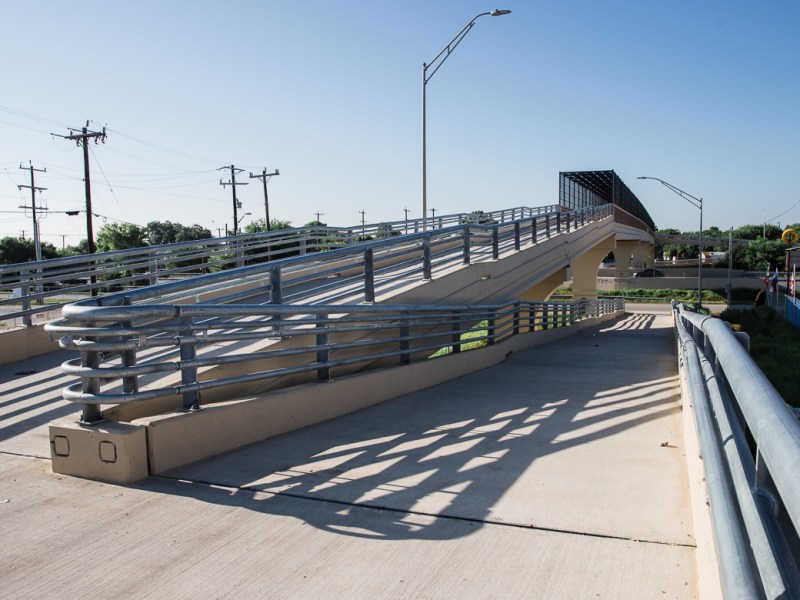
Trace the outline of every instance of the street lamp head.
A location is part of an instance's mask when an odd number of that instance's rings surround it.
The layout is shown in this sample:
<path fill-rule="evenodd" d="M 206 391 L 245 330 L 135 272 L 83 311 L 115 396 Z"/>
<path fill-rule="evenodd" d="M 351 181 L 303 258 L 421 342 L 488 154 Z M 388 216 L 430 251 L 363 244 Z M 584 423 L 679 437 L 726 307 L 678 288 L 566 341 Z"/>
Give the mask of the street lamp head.
<path fill-rule="evenodd" d="M 511 10 L 501 9 L 495 9 L 490 12 L 491 17 L 492 16 L 501 16 L 506 15 L 511 13 Z"/>

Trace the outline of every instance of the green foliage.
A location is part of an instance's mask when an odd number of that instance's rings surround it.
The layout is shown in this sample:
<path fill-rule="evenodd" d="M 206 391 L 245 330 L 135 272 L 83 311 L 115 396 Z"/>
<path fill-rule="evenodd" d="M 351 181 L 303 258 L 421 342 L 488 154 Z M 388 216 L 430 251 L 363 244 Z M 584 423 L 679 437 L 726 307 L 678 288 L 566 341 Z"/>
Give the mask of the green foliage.
<path fill-rule="evenodd" d="M 35 245 L 33 239 L 24 239 L 11 236 L 0 239 L 0 264 L 11 264 L 27 262 L 35 260 Z M 57 258 L 60 255 L 59 251 L 51 244 L 43 241 L 40 245 L 43 259 Z"/>
<path fill-rule="evenodd" d="M 264 232 L 266 231 L 266 221 L 265 217 L 251 222 L 244 228 L 243 232 L 248 234 Z M 291 223 L 292 222 L 278 219 L 270 219 L 270 230 L 273 231 L 282 230 L 291 228 Z"/>
<path fill-rule="evenodd" d="M 488 321 L 485 320 L 478 323 L 467 332 L 460 336 L 461 341 L 460 348 L 461 351 L 466 351 L 488 346 L 488 340 L 484 338 L 488 335 Z M 447 355 L 452 353 L 453 346 L 445 346 L 429 357 L 434 358 Z"/>
<path fill-rule="evenodd" d="M 734 238 L 753 240 L 763 238 L 766 232 L 766 240 L 780 240 L 783 229 L 775 225 L 769 224 L 751 224 L 744 225 L 734 229 L 733 234 Z"/>
<path fill-rule="evenodd" d="M 626 298 L 632 301 L 669 303 L 673 300 L 688 303 L 697 301 L 697 289 L 684 290 L 666 289 L 632 289 L 610 291 L 598 290 L 598 298 Z M 757 291 L 749 288 L 734 288 L 731 295 L 732 303 L 739 303 L 752 304 Z M 702 295 L 703 303 L 718 304 L 727 302 L 727 291 L 722 289 L 704 289 Z M 553 293 L 557 296 L 572 296 L 572 286 L 563 286 Z"/>
<path fill-rule="evenodd" d="M 784 318 L 767 307 L 762 306 L 752 310 L 726 310 L 719 317 L 730 322 L 735 330 L 741 330 L 750 334 L 750 355 L 786 402 L 796 407 L 800 407 L 798 392 L 800 388 L 800 369 L 795 368 L 800 362 L 800 331 L 795 330 Z"/>
<path fill-rule="evenodd" d="M 773 269 L 777 266 L 782 266 L 785 262 L 785 257 L 786 245 L 779 240 L 767 240 L 763 238 L 757 238 L 742 247 L 734 253 L 734 264 L 737 268 L 741 268 L 751 271 L 766 271 L 768 269 Z"/>
<path fill-rule="evenodd" d="M 106 252 L 136 248 L 147 246 L 145 229 L 135 224 L 123 223 L 105 224 L 99 231 L 96 240 L 96 250 L 99 252 Z"/>
<path fill-rule="evenodd" d="M 147 241 L 149 245 L 160 245 L 213 238 L 211 231 L 199 225 L 185 226 L 181 224 L 168 221 L 150 221 L 145 228 Z"/>

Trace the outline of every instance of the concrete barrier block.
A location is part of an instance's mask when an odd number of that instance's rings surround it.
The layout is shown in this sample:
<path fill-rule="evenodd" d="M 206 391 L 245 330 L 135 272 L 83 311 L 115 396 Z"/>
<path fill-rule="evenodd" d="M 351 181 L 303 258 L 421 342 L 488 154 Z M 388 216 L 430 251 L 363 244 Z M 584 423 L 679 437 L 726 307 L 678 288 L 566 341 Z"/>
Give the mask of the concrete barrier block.
<path fill-rule="evenodd" d="M 52 422 L 49 427 L 49 434 L 53 472 L 111 483 L 128 484 L 146 478 L 148 474 L 146 432 L 143 426 L 114 422 L 104 422 L 97 425 L 89 426 L 75 421 L 74 417 L 70 420 L 66 419 Z"/>

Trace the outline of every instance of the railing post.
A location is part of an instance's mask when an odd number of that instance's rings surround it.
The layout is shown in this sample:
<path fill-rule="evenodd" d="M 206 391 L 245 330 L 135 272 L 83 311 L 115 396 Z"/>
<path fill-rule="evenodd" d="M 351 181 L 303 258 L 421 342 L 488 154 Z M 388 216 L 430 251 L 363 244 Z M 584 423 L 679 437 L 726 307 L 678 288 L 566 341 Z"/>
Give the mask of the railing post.
<path fill-rule="evenodd" d="M 299 255 L 305 255 L 307 252 L 307 238 L 303 236 L 300 241 Z"/>
<path fill-rule="evenodd" d="M 328 346 L 329 342 L 328 321 L 329 315 L 325 313 L 316 313 L 317 322 L 316 326 L 317 330 L 316 339 L 317 350 L 316 357 L 316 361 L 319 366 L 317 370 L 317 377 L 318 381 L 328 381 L 330 378 L 329 368 L 327 364 L 329 360 L 329 351 Z"/>
<path fill-rule="evenodd" d="M 423 280 L 428 280 L 432 279 L 431 254 L 431 238 L 430 233 L 426 232 L 423 236 L 422 245 L 423 275 Z"/>
<path fill-rule="evenodd" d="M 104 419 L 99 405 L 94 404 L 84 403 L 82 407 L 82 412 L 80 422 L 86 424 L 96 423 Z M 98 351 L 88 351 L 82 351 L 81 358 L 81 366 L 92 369 L 99 368 L 100 358 Z M 83 394 L 90 394 L 96 396 L 99 391 L 100 384 L 97 378 L 81 376 L 81 390 Z M 87 336 L 84 341 L 93 342 L 97 341 L 95 337 L 91 336 Z M 96 324 L 92 322 L 81 323 L 83 327 L 92 327 Z"/>
<path fill-rule="evenodd" d="M 280 268 L 271 268 L 269 277 L 270 287 L 270 304 L 282 304 L 281 272 Z"/>
<path fill-rule="evenodd" d="M 550 214 L 548 213 L 549 214 L 545 214 L 545 224 L 546 238 L 550 238 L 551 236 Z"/>
<path fill-rule="evenodd" d="M 521 307 L 521 301 L 517 299 L 514 303 L 513 322 L 513 335 L 516 336 L 520 334 Z"/>
<path fill-rule="evenodd" d="M 570 219 L 570 214 L 569 212 L 565 214 L 565 231 L 566 233 L 570 233 L 570 225 L 571 217 Z"/>
<path fill-rule="evenodd" d="M 138 380 L 136 375 L 123 377 L 123 391 L 126 393 L 134 393 L 139 391 Z M 136 351 L 131 349 L 122 351 L 122 365 L 126 367 L 131 367 L 136 365 L 137 361 Z M 126 329 L 132 328 L 133 324 L 133 321 L 122 321 L 121 326 Z M 131 300 L 130 296 L 125 296 L 122 303 L 126 306 L 131 306 Z"/>
<path fill-rule="evenodd" d="M 561 220 L 562 220 L 561 216 L 561 212 L 560 211 L 556 213 L 556 233 L 559 234 L 561 233 Z"/>
<path fill-rule="evenodd" d="M 531 220 L 531 240 L 534 245 L 538 243 L 538 228 L 537 217 L 533 216 Z"/>
<path fill-rule="evenodd" d="M 180 326 L 179 339 L 181 380 L 182 386 L 197 384 L 197 370 L 196 366 L 184 366 L 184 362 L 193 361 L 196 357 L 196 338 L 191 328 L 193 320 L 191 317 L 179 317 Z M 200 394 L 198 390 L 182 391 L 184 410 L 195 410 L 199 409 Z"/>
<path fill-rule="evenodd" d="M 23 317 L 23 322 L 25 326 L 32 326 L 32 320 L 30 312 L 31 308 L 30 297 L 30 274 L 28 269 L 20 269 L 20 280 L 21 306 L 22 310 L 26 313 Z"/>
<path fill-rule="evenodd" d="M 495 345 L 496 321 L 496 311 L 493 309 L 490 316 L 487 321 L 487 333 L 488 337 L 487 341 L 487 345 Z"/>
<path fill-rule="evenodd" d="M 461 352 L 461 322 L 458 313 L 454 312 L 451 315 L 451 331 L 453 332 L 451 335 L 452 349 L 452 353 L 456 354 Z"/>
<path fill-rule="evenodd" d="M 400 334 L 401 338 L 400 343 L 400 348 L 401 352 L 400 357 L 401 364 L 411 364 L 410 341 L 410 327 L 409 323 L 411 318 L 411 313 L 407 311 L 403 316 L 403 320 L 400 329 Z"/>
<path fill-rule="evenodd" d="M 520 224 L 517 220 L 514 223 L 514 247 L 515 251 L 519 251 L 521 246 L 520 233 Z"/>
<path fill-rule="evenodd" d="M 463 264 L 470 264 L 470 230 L 469 225 L 465 225 L 462 227 L 463 249 L 463 256 L 462 260 Z"/>
<path fill-rule="evenodd" d="M 374 276 L 374 260 L 373 249 L 368 247 L 364 251 L 364 301 L 368 303 L 374 303 L 375 299 Z"/>
<path fill-rule="evenodd" d="M 240 267 L 244 266 L 244 250 L 242 241 L 236 241 L 236 251 L 235 249 L 236 256 L 236 267 Z"/>
<path fill-rule="evenodd" d="M 148 262 L 149 284 L 152 285 L 157 285 L 158 281 L 158 260 L 157 256 L 151 256 Z"/>
<path fill-rule="evenodd" d="M 492 256 L 493 260 L 499 260 L 499 226 L 494 226 L 491 231 L 492 239 Z"/>

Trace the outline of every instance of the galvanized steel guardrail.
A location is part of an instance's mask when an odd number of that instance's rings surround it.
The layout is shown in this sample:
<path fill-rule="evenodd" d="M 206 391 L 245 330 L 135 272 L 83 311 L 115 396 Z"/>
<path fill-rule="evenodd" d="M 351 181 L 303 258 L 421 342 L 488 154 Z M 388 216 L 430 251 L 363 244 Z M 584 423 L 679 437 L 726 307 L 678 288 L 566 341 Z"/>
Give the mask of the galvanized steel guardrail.
<path fill-rule="evenodd" d="M 683 305 L 674 303 L 674 310 L 682 367 L 689 391 L 701 446 L 724 598 L 800 598 L 800 423 L 794 413 L 751 359 L 747 350 L 725 322 L 688 311 Z M 747 432 L 755 444 L 755 457 L 748 444 Z"/>
<path fill-rule="evenodd" d="M 250 321 L 269 320 L 266 330 L 262 322 L 248 337 L 264 338 L 281 329 L 283 315 L 323 314 L 321 304 L 352 303 L 354 296 L 373 304 L 377 289 L 406 285 L 411 279 L 430 280 L 442 270 L 482 260 L 496 260 L 502 252 L 517 252 L 524 242 L 532 244 L 597 220 L 613 217 L 613 205 L 576 211 L 539 214 L 503 224 L 463 224 L 334 249 L 323 252 L 292 257 L 78 301 L 61 309 L 64 318 L 50 323 L 44 329 L 54 335 L 64 335 L 61 346 L 81 350 L 81 360 L 66 363 L 64 369 L 81 377 L 81 384 L 65 390 L 65 397 L 83 403 L 83 420 L 90 423 L 101 418 L 99 403 L 124 403 L 126 398 L 140 397 L 138 375 L 180 369 L 185 388 L 178 388 L 186 406 L 196 406 L 200 390 L 226 384 L 196 382 L 196 369 L 219 364 L 245 361 L 247 357 L 230 357 L 221 362 L 197 358 L 197 337 L 193 332 L 196 318 L 206 316 L 216 322 L 224 315 L 236 315 L 236 320 L 223 320 L 223 330 L 248 330 Z M 89 399 L 99 397 L 101 382 L 114 372 L 97 371 L 108 353 L 120 359 L 122 368 L 134 370 L 122 376 L 122 394 L 94 402 Z M 180 361 L 142 367 L 139 349 L 156 346 L 168 339 L 167 346 L 180 346 Z M 214 339 L 220 342 L 238 341 L 237 334 L 214 329 Z M 176 393 L 173 385 L 167 390 L 146 393 L 151 397 Z M 125 341 L 120 347 L 107 339 L 116 337 Z M 164 328 L 160 320 L 179 318 Z M 383 307 L 361 310 L 381 312 Z M 253 380 L 261 377 L 258 373 L 249 375 Z M 96 324 L 117 321 L 98 328 Z"/>
<path fill-rule="evenodd" d="M 80 358 L 64 362 L 63 369 L 80 380 L 64 390 L 64 398 L 83 406 L 82 421 L 89 423 L 102 419 L 100 405 L 130 404 L 171 396 L 181 399 L 184 410 L 200 409 L 204 392 L 225 386 L 264 381 L 285 376 L 307 375 L 301 381 L 327 381 L 332 375 L 406 364 L 416 360 L 427 360 L 438 351 L 460 353 L 466 343 L 494 344 L 512 336 L 571 325 L 580 320 L 624 310 L 624 301 L 615 299 L 566 303 L 519 301 L 493 305 L 427 306 L 371 305 L 222 305 L 214 304 L 158 305 L 148 304 L 114 307 L 66 306 L 64 319 L 46 325 L 49 333 L 60 336 L 60 347 L 80 352 Z M 215 373 L 212 368 L 245 363 L 249 365 L 243 374 Z M 153 383 L 152 376 L 180 372 L 181 382 Z M 140 383 L 150 377 L 148 389 L 140 390 Z M 217 352 L 221 344 L 227 345 L 224 353 Z M 252 343 L 264 342 L 254 351 Z M 269 341 L 282 341 L 271 348 Z"/>
<path fill-rule="evenodd" d="M 161 303 L 197 302 L 214 294 L 214 303 L 242 302 L 260 297 L 271 304 L 307 303 L 324 296 L 327 302 L 346 301 L 357 293 L 366 302 L 375 302 L 376 288 L 396 286 L 415 278 L 429 280 L 445 269 L 478 262 L 496 260 L 502 253 L 518 251 L 523 243 L 536 244 L 553 236 L 568 232 L 592 222 L 613 217 L 613 205 L 568 212 L 545 213 L 510 222 L 490 225 L 462 224 L 419 233 L 387 238 L 310 254 L 301 255 L 173 281 L 153 286 L 139 287 L 75 302 L 75 306 L 119 306 L 150 301 Z"/>
<path fill-rule="evenodd" d="M 0 320 L 21 319 L 25 325 L 32 325 L 32 316 L 57 309 L 82 297 L 149 285 L 192 276 L 295 256 L 321 252 L 353 244 L 467 224 L 501 224 L 535 216 L 556 213 L 559 207 L 547 206 L 537 208 L 519 207 L 484 213 L 466 213 L 348 227 L 304 227 L 253 234 L 198 240 L 173 244 L 7 265 L 0 265 Z"/>

